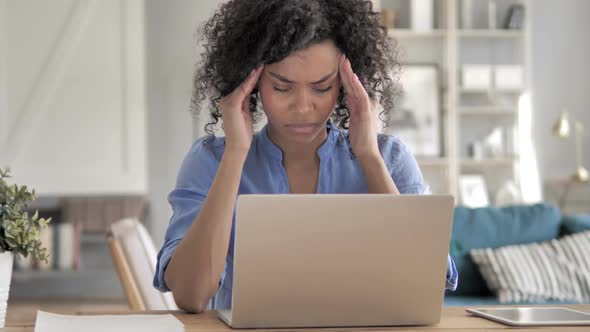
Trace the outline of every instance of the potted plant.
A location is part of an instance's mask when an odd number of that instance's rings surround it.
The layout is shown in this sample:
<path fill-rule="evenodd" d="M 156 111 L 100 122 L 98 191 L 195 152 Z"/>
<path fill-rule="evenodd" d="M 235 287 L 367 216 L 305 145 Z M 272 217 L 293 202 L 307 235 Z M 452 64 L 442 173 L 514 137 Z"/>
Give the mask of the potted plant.
<path fill-rule="evenodd" d="M 35 191 L 29 192 L 26 186 L 9 185 L 6 181 L 10 177 L 8 168 L 4 171 L 0 168 L 0 328 L 5 327 L 5 320 L 8 296 L 14 259 L 26 258 L 30 256 L 34 259 L 46 262 L 48 257 L 47 249 L 43 247 L 39 237 L 41 229 L 46 228 L 50 219 L 39 218 L 37 211 L 33 216 L 29 216 L 25 210 L 28 204 L 35 199 Z"/>

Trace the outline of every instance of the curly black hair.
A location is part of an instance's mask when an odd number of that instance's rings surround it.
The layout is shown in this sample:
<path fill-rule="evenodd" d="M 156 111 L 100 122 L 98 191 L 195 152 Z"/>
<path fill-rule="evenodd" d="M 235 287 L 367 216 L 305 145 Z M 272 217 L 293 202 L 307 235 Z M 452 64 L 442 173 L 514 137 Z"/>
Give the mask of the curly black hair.
<path fill-rule="evenodd" d="M 195 115 L 200 111 L 204 100 L 208 98 L 211 120 L 205 127 L 206 133 L 213 137 L 213 129 L 221 117 L 221 113 L 217 106 L 220 99 L 230 93 L 241 84 L 252 70 L 262 64 L 269 64 L 281 61 L 296 51 L 326 40 L 332 40 L 338 49 L 346 55 L 369 96 L 380 104 L 383 109 L 380 114 L 381 120 L 387 123 L 386 112 L 393 110 L 394 97 L 398 94 L 397 79 L 400 65 L 397 61 L 397 49 L 395 41 L 387 35 L 387 29 L 381 25 L 380 15 L 373 10 L 371 1 L 365 0 L 231 0 L 221 5 L 214 14 L 200 29 L 204 49 L 193 80 L 193 91 L 191 109 Z M 342 87 L 332 117 L 337 127 L 348 128 L 349 114 Z M 250 109 L 256 122 L 260 118 L 259 93 L 255 88 L 250 97 Z"/>

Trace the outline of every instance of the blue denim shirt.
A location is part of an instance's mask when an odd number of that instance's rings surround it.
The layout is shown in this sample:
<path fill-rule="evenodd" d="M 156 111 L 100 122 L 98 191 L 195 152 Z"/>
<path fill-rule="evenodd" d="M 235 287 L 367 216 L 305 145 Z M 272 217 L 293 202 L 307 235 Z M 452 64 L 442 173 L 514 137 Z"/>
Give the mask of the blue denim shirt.
<path fill-rule="evenodd" d="M 165 242 L 158 255 L 156 270 L 153 285 L 162 292 L 170 291 L 164 281 L 164 271 L 174 251 L 197 216 L 201 208 L 218 169 L 224 149 L 224 137 L 217 137 L 209 143 L 202 138 L 196 141 L 185 158 L 178 175 L 176 186 L 168 196 L 173 212 L 165 237 Z M 347 131 L 335 128 L 331 122 L 328 122 L 328 138 L 319 148 L 317 152 L 320 159 L 320 164 L 317 193 L 367 193 L 368 189 L 364 174 L 359 161 L 352 157 Z M 284 194 L 290 192 L 288 180 L 282 164 L 282 151 L 269 139 L 266 127 L 253 137 L 253 141 L 244 165 L 238 194 Z M 407 146 L 394 136 L 380 134 L 378 138 L 379 148 L 386 165 L 400 193 L 405 194 L 430 194 L 429 188 L 424 182 L 421 172 L 413 155 Z M 213 309 L 228 309 L 231 305 L 233 270 L 235 215 L 230 236 L 229 248 L 219 289 L 210 304 Z M 453 290 L 457 288 L 458 276 L 454 262 L 449 255 L 446 279 L 446 288 Z"/>

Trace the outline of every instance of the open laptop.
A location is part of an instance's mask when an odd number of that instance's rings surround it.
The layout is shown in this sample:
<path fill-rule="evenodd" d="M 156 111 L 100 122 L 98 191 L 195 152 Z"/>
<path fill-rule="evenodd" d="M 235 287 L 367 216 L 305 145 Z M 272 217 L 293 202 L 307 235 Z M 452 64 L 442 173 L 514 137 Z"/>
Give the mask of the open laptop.
<path fill-rule="evenodd" d="M 453 197 L 449 195 L 384 195 L 362 194 L 322 194 L 318 195 L 240 195 L 237 200 L 234 257 L 233 298 L 231 310 L 218 310 L 219 317 L 230 326 L 236 328 L 321 327 L 427 325 L 438 323 L 440 319 L 446 278 L 447 262 L 453 213 Z"/>

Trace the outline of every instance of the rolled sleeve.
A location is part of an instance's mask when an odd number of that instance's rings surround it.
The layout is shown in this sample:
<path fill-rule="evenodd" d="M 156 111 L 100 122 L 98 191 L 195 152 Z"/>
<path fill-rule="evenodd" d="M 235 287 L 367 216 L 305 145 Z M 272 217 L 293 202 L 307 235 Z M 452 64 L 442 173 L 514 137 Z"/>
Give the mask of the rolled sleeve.
<path fill-rule="evenodd" d="M 173 213 L 167 229 L 163 246 L 158 254 L 155 273 L 153 281 L 153 286 L 160 291 L 165 292 L 170 290 L 165 283 L 164 278 L 164 273 L 167 266 L 170 261 L 175 250 L 194 221 L 200 210 L 215 176 L 219 163 L 219 158 L 213 147 L 216 146 L 216 141 L 206 142 L 203 138 L 195 142 L 183 162 L 178 175 L 176 186 L 171 192 L 168 197 Z"/>
<path fill-rule="evenodd" d="M 158 254 L 157 259 L 157 264 L 153 284 L 155 288 L 162 292 L 167 292 L 171 290 L 166 286 L 164 280 L 164 272 L 169 262 L 174 251 L 179 244 L 180 240 L 175 241 L 166 242 Z"/>
<path fill-rule="evenodd" d="M 445 289 L 452 290 L 450 291 L 455 291 L 458 285 L 458 272 L 453 259 L 449 254 L 448 259 L 448 264 Z"/>
<path fill-rule="evenodd" d="M 398 189 L 401 194 L 413 194 L 417 195 L 430 194 L 430 188 L 425 182 L 418 164 L 412 152 L 406 144 L 396 137 L 390 135 L 389 138 L 383 146 L 382 153 L 386 162 L 389 162 L 388 169 L 390 170 L 392 178 Z"/>

